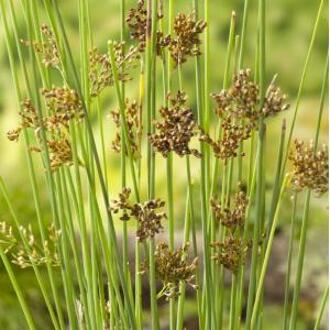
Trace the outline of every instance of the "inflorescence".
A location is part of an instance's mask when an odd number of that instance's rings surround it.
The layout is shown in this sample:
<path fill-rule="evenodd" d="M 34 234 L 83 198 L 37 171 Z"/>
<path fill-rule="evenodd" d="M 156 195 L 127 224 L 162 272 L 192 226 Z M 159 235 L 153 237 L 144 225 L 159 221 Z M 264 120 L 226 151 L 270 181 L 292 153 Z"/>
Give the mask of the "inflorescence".
<path fill-rule="evenodd" d="M 219 202 L 214 199 L 211 199 L 211 206 L 215 220 L 219 222 L 227 229 L 225 238 L 223 242 L 218 241 L 211 243 L 211 246 L 215 251 L 212 259 L 234 273 L 236 273 L 241 265 L 245 262 L 248 246 L 241 237 L 241 229 L 244 225 L 246 216 L 246 211 L 248 203 L 248 200 L 245 187 L 241 184 L 239 184 L 238 189 L 233 198 L 233 205 L 231 206 L 223 207 Z"/>
<path fill-rule="evenodd" d="M 129 198 L 132 191 L 128 188 L 124 188 L 122 192 L 119 195 L 119 199 L 112 201 L 111 211 L 115 213 L 122 212 L 120 219 L 124 221 L 128 221 L 133 217 L 137 221 L 138 225 L 136 236 L 139 241 L 143 241 L 148 238 L 153 238 L 157 234 L 163 229 L 162 222 L 164 220 L 167 218 L 165 212 L 159 210 L 165 207 L 165 202 L 160 199 L 154 199 L 140 203 L 130 203 Z"/>
<path fill-rule="evenodd" d="M 294 141 L 295 149 L 290 153 L 289 157 L 293 166 L 292 186 L 297 191 L 307 188 L 313 190 L 318 196 L 328 191 L 329 169 L 328 147 L 324 144 L 320 150 L 316 150 L 313 141 L 306 145 L 303 141 L 297 140 Z"/>
<path fill-rule="evenodd" d="M 114 82 L 113 69 L 110 62 L 109 54 L 101 54 L 97 48 L 93 48 L 89 53 L 89 69 L 90 91 L 91 96 L 94 97 L 98 96 L 107 86 L 112 86 Z M 118 77 L 119 81 L 124 82 L 130 81 L 132 78 L 130 74 L 131 70 L 137 66 L 138 61 L 140 57 L 138 50 L 139 49 L 131 45 L 127 50 L 125 46 L 125 42 L 114 42 L 114 55 L 115 59 L 116 67 L 118 71 Z"/>
<path fill-rule="evenodd" d="M 73 163 L 72 158 L 71 145 L 66 133 L 72 120 L 81 121 L 84 117 L 83 105 L 77 93 L 72 89 L 65 87 L 56 87 L 48 89 L 42 89 L 41 93 L 44 98 L 48 114 L 41 119 L 31 100 L 27 99 L 22 102 L 22 109 L 20 112 L 21 121 L 18 127 L 7 132 L 8 139 L 12 141 L 18 141 L 20 135 L 23 129 L 34 129 L 39 146 L 30 146 L 31 151 L 42 152 L 42 146 L 39 134 L 41 128 L 52 135 L 46 142 L 49 149 L 50 165 L 52 171 L 57 170 L 61 165 L 69 166 Z"/>
<path fill-rule="evenodd" d="M 128 130 L 129 144 L 130 149 L 131 148 L 132 152 L 135 157 L 140 157 L 140 143 L 142 135 L 142 124 L 140 119 L 141 111 L 141 107 L 134 99 L 131 103 L 128 99 L 126 99 L 125 116 L 126 121 Z M 119 130 L 121 126 L 121 117 L 119 111 L 111 111 L 111 115 L 114 122 L 118 130 L 116 133 L 115 138 L 112 142 L 112 149 L 116 152 L 120 152 L 122 147 L 121 134 Z"/>
<path fill-rule="evenodd" d="M 220 158 L 226 161 L 229 158 L 245 154 L 240 152 L 239 148 L 242 142 L 248 139 L 251 135 L 253 131 L 257 129 L 259 120 L 262 118 L 266 119 L 288 109 L 290 107 L 286 102 L 286 96 L 282 94 L 280 88 L 276 86 L 273 80 L 268 88 L 262 104 L 260 103 L 259 86 L 251 80 L 251 69 L 243 69 L 233 76 L 232 84 L 228 89 L 224 89 L 217 93 L 210 94 L 216 103 L 215 113 L 221 121 L 222 134 L 218 139 L 214 140 L 206 133 L 202 132 L 200 139 L 204 142 L 209 144 L 212 148 L 216 157 Z"/>
<path fill-rule="evenodd" d="M 169 94 L 168 98 L 170 105 L 161 108 L 160 113 L 162 121 L 155 122 L 155 126 L 156 132 L 149 135 L 149 140 L 157 152 L 161 153 L 164 158 L 168 156 L 169 152 L 173 151 L 180 156 L 192 154 L 197 157 L 201 156 L 199 151 L 195 149 L 191 149 L 189 146 L 191 139 L 198 134 L 198 128 L 194 119 L 194 115 L 191 109 L 186 105 L 187 101 L 187 97 L 185 93 L 179 90 L 175 96 Z"/>
<path fill-rule="evenodd" d="M 4 246 L 6 254 L 10 254 L 12 258 L 12 262 L 22 268 L 26 268 L 32 266 L 32 265 L 39 266 L 46 264 L 46 263 L 52 266 L 59 266 L 60 260 L 57 251 L 61 232 L 55 228 L 54 223 L 48 227 L 48 233 L 47 238 L 44 243 L 38 242 L 32 230 L 31 224 L 27 227 L 19 226 L 20 234 L 26 242 L 26 245 L 16 236 L 11 226 L 4 222 L 0 222 L 0 244 Z"/>
<path fill-rule="evenodd" d="M 191 262 L 187 260 L 186 256 L 189 245 L 185 245 L 185 247 L 178 249 L 174 251 L 171 251 L 166 243 L 161 243 L 157 245 L 155 252 L 155 267 L 157 278 L 161 280 L 163 284 L 163 288 L 160 295 L 165 295 L 167 299 L 175 297 L 179 294 L 178 290 L 180 281 L 183 281 L 190 285 L 196 289 L 197 287 L 195 283 L 194 284 L 196 270 L 198 261 L 197 257 L 191 261 Z"/>

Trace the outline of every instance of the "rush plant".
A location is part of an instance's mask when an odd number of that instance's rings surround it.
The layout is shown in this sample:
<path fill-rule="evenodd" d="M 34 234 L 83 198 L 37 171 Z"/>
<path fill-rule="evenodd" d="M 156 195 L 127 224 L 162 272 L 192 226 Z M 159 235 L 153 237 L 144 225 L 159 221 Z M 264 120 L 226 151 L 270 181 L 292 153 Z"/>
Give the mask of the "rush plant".
<path fill-rule="evenodd" d="M 29 329 L 39 329 L 25 294 L 25 286 L 16 279 L 20 268 L 32 267 L 52 326 L 55 330 L 74 329 L 184 329 L 187 307 L 196 310 L 196 325 L 201 329 L 267 329 L 263 318 L 265 283 L 274 241 L 285 199 L 292 197 L 291 226 L 283 307 L 283 329 L 296 330 L 308 232 L 309 210 L 314 199 L 328 192 L 328 146 L 318 143 L 326 98 L 328 71 L 327 55 L 318 112 L 315 118 L 315 136 L 311 142 L 301 141 L 295 131 L 308 70 L 325 3 L 320 1 L 296 97 L 291 108 L 285 93 L 277 83 L 277 74 L 268 82 L 266 75 L 266 0 L 258 0 L 257 36 L 254 68 L 245 67 L 245 49 L 248 36 L 247 27 L 252 1 L 245 0 L 243 13 L 233 13 L 228 20 L 229 32 L 223 64 L 222 90 L 212 85 L 210 79 L 212 45 L 209 31 L 218 23 L 210 19 L 209 0 L 185 2 L 185 11 L 177 11 L 175 1 L 139 0 L 130 8 L 131 2 L 120 0 L 120 38 L 103 45 L 96 45 L 92 22 L 92 0 L 76 0 L 75 5 L 79 28 L 79 48 L 72 42 L 62 13 L 64 2 L 53 0 L 0 0 L 0 14 L 17 104 L 19 119 L 15 127 L 8 128 L 7 137 L 13 144 L 24 143 L 35 214 L 30 227 L 16 210 L 8 179 L 0 177 L 0 190 L 12 217 L 0 223 L 0 256 L 16 294 Z M 278 152 L 274 157 L 275 170 L 272 176 L 270 198 L 266 198 L 266 181 L 267 129 L 277 116 L 283 118 L 278 129 Z M 194 95 L 188 94 L 186 69 L 190 62 L 194 67 Z M 41 184 L 46 188 L 51 220 L 42 213 Z M 326 287 L 314 328 L 319 329 L 328 296 Z M 166 167 L 166 194 L 156 185 L 158 174 Z M 177 200 L 175 179 L 184 176 L 185 190 Z M 294 236 L 299 232 L 297 266 L 293 267 Z M 120 162 L 120 190 L 116 191 L 113 182 L 118 171 L 113 160 Z M 296 218 L 301 214 L 296 204 L 305 197 L 302 222 L 297 225 Z M 110 97 L 117 106 L 110 110 L 103 100 Z M 293 296 L 290 295 L 290 283 L 294 279 Z"/>

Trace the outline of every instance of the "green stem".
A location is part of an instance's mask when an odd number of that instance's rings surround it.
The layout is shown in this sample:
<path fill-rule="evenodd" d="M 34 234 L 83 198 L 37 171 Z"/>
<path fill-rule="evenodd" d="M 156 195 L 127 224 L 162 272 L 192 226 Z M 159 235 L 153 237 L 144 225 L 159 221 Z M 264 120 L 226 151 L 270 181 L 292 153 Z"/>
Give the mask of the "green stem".
<path fill-rule="evenodd" d="M 35 330 L 36 328 L 30 311 L 21 289 L 16 279 L 16 277 L 13 271 L 9 261 L 0 244 L 0 256 L 4 265 L 11 282 L 18 299 L 22 310 L 26 320 L 28 326 L 30 330 Z"/>
<path fill-rule="evenodd" d="M 297 193 L 294 193 L 291 219 L 290 230 L 290 236 L 288 246 L 288 254 L 286 271 L 285 288 L 284 310 L 283 330 L 284 330 L 288 329 L 289 313 L 289 305 L 290 283 L 291 276 L 292 262 L 292 258 L 294 241 L 296 222 L 297 197 Z"/>
<path fill-rule="evenodd" d="M 322 298 L 318 313 L 315 324 L 314 329 L 315 330 L 319 330 L 320 328 L 323 315 L 325 309 L 329 296 L 329 285 L 326 289 Z"/>
<path fill-rule="evenodd" d="M 267 244 L 265 255 L 262 265 L 260 276 L 258 280 L 258 285 L 256 293 L 255 301 L 253 307 L 251 322 L 248 326 L 249 329 L 255 329 L 256 323 L 258 319 L 258 313 L 260 300 L 262 296 L 263 289 L 266 272 L 270 258 L 274 237 L 278 222 L 280 213 L 281 206 L 285 190 L 290 180 L 290 176 L 287 175 L 282 185 L 280 193 L 279 200 L 275 213 L 274 218 L 271 229 Z"/>

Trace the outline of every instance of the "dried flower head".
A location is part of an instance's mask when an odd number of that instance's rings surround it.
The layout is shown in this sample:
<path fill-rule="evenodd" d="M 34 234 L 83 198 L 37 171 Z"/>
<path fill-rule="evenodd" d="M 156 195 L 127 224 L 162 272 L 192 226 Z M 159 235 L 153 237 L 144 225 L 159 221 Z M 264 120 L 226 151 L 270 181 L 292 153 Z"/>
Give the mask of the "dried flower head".
<path fill-rule="evenodd" d="M 188 15 L 180 13 L 174 18 L 174 27 L 175 37 L 172 36 L 169 45 L 169 49 L 171 56 L 177 66 L 187 61 L 188 57 L 198 56 L 201 54 L 200 47 L 201 41 L 199 36 L 204 30 L 206 26 L 206 22 L 201 20 L 196 22 L 194 12 Z"/>
<path fill-rule="evenodd" d="M 43 42 L 35 41 L 27 41 L 21 40 L 22 43 L 27 46 L 32 46 L 35 51 L 40 54 L 42 58 L 42 62 L 46 68 L 52 67 L 53 68 L 59 68 L 60 61 L 59 52 L 54 34 L 48 25 L 44 24 L 41 27 L 41 31 L 43 39 Z"/>
<path fill-rule="evenodd" d="M 58 243 L 60 236 L 60 231 L 56 229 L 53 224 L 48 227 L 48 234 L 43 244 L 35 237 L 30 224 L 26 227 L 22 226 L 19 228 L 20 234 L 17 238 L 11 226 L 5 222 L 0 222 L 0 244 L 4 246 L 5 250 L 5 253 L 10 254 L 12 258 L 12 262 L 22 268 L 30 267 L 33 264 L 37 266 L 43 265 L 47 263 L 53 266 L 58 266 L 60 261 L 57 252 Z M 22 235 L 25 243 L 21 240 Z"/>
<path fill-rule="evenodd" d="M 120 220 L 127 221 L 131 218 L 129 210 L 130 211 L 132 206 L 130 202 L 129 203 L 129 198 L 131 193 L 131 189 L 129 188 L 124 187 L 121 193 L 119 193 L 119 198 L 115 200 L 112 201 L 111 211 L 115 213 L 115 214 L 119 212 L 120 211 L 122 211 L 122 215 L 120 216 Z"/>
<path fill-rule="evenodd" d="M 234 194 L 232 206 L 224 207 L 214 198 L 211 199 L 211 206 L 215 219 L 220 222 L 224 226 L 228 228 L 233 233 L 237 228 L 241 228 L 244 224 L 245 220 L 246 209 L 248 204 L 248 200 L 245 187 L 240 183 L 238 186 L 238 191 Z"/>
<path fill-rule="evenodd" d="M 43 95 L 48 109 L 52 115 L 45 119 L 45 126 L 49 129 L 53 129 L 57 128 L 62 125 L 67 127 L 69 125 L 69 121 L 73 119 L 82 119 L 84 116 L 83 106 L 82 102 L 79 97 L 78 93 L 74 90 L 66 87 L 56 87 L 49 89 L 42 89 L 42 95 Z"/>
<path fill-rule="evenodd" d="M 45 244 L 39 243 L 32 230 L 31 224 L 27 228 L 22 226 L 20 227 L 21 235 L 23 235 L 28 244 L 28 249 L 22 244 L 17 245 L 17 251 L 12 253 L 13 258 L 12 262 L 22 268 L 26 268 L 32 266 L 32 264 L 39 266 L 43 265 L 47 263 L 53 266 L 59 266 L 60 262 L 59 257 L 57 253 L 58 242 L 60 238 L 60 230 L 57 230 L 53 224 L 48 227 L 48 236 L 44 243 Z"/>
<path fill-rule="evenodd" d="M 7 138 L 11 141 L 17 141 L 23 128 L 31 128 L 38 129 L 40 125 L 39 120 L 37 113 L 37 112 L 30 99 L 25 99 L 22 103 L 21 105 L 22 109 L 19 113 L 20 117 L 20 123 L 18 127 L 7 132 Z"/>
<path fill-rule="evenodd" d="M 132 152 L 134 156 L 138 157 L 140 154 L 139 145 L 140 147 L 140 141 L 142 133 L 141 120 L 140 122 L 141 107 L 134 99 L 131 103 L 127 98 L 126 100 L 125 115 L 128 131 L 129 141 Z M 112 143 L 112 149 L 116 152 L 120 153 L 122 146 L 121 139 L 121 135 L 119 130 L 121 126 L 121 117 L 119 111 L 112 111 L 111 115 L 115 124 L 118 129 L 114 140 Z"/>
<path fill-rule="evenodd" d="M 130 30 L 131 38 L 139 43 L 139 49 L 140 51 L 144 51 L 146 44 L 146 36 L 148 23 L 147 10 L 146 11 L 144 0 L 139 0 L 137 3 L 137 7 L 129 10 L 126 20 L 129 30 Z"/>
<path fill-rule="evenodd" d="M 178 296 L 179 292 L 179 285 L 180 281 L 183 281 L 195 288 L 197 287 L 194 282 L 196 269 L 197 268 L 198 258 L 196 258 L 192 261 L 188 261 L 186 257 L 188 248 L 188 244 L 183 248 L 178 249 L 174 251 L 171 251 L 166 243 L 161 243 L 157 245 L 155 252 L 155 268 L 157 276 L 163 283 L 163 288 L 160 295 L 165 295 L 167 299 Z"/>
<path fill-rule="evenodd" d="M 104 88 L 113 85 L 113 73 L 110 61 L 109 55 L 100 53 L 96 47 L 89 52 L 89 70 L 90 88 L 90 92 L 92 97 L 98 96 Z M 137 48 L 132 46 L 125 50 L 125 42 L 113 42 L 114 50 L 115 61 L 118 71 L 118 79 L 123 82 L 126 82 L 132 79 L 129 73 L 137 65 L 137 61 L 140 57 L 139 53 Z"/>
<path fill-rule="evenodd" d="M 139 241 L 143 241 L 148 238 L 153 237 L 163 229 L 162 221 L 166 219 L 166 213 L 160 210 L 165 207 L 165 202 L 160 199 L 154 199 L 140 203 L 130 203 L 129 200 L 131 190 L 125 187 L 119 197 L 118 201 L 113 199 L 111 209 L 115 214 L 122 210 L 122 215 L 119 219 L 126 221 L 133 217 L 137 221 L 138 225 L 136 235 Z"/>
<path fill-rule="evenodd" d="M 148 17 L 148 13 L 145 7 L 145 0 L 139 0 L 137 3 L 137 7 L 129 10 L 126 20 L 132 39 L 138 42 L 138 46 L 139 52 L 144 52 L 146 46 L 146 42 L 147 34 L 151 35 L 150 34 L 151 19 Z M 166 35 L 161 31 L 156 31 L 156 51 L 157 55 L 161 54 L 164 48 L 168 46 L 170 42 L 170 36 Z M 163 16 L 161 13 L 157 13 L 157 19 L 159 20 L 163 18 Z"/>
<path fill-rule="evenodd" d="M 312 140 L 308 146 L 301 140 L 294 140 L 295 148 L 290 154 L 288 158 L 292 161 L 293 168 L 292 185 L 295 190 L 299 191 L 305 188 L 313 190 L 316 194 L 320 195 L 328 191 L 329 169 L 328 147 L 324 144 L 321 149 L 315 151 L 314 144 Z"/>
<path fill-rule="evenodd" d="M 131 215 L 135 217 L 138 222 L 138 227 L 136 235 L 139 240 L 142 241 L 149 237 L 153 237 L 163 229 L 162 222 L 164 220 L 167 218 L 165 212 L 159 212 L 158 210 L 163 208 L 165 206 L 165 202 L 160 199 L 154 199 L 142 203 L 138 203 L 134 204 L 131 210 Z"/>
<path fill-rule="evenodd" d="M 255 84 L 251 78 L 251 69 L 243 69 L 233 76 L 232 84 L 229 89 L 224 89 L 217 93 L 210 94 L 217 104 L 215 112 L 221 119 L 229 115 L 239 119 L 247 119 L 251 121 L 256 121 L 259 117 L 259 112 L 257 108 L 259 103 L 259 88 L 257 84 Z"/>
<path fill-rule="evenodd" d="M 276 86 L 274 80 L 273 81 L 269 86 L 266 93 L 262 110 L 262 112 L 265 117 L 269 117 L 274 116 L 283 111 L 285 111 L 289 109 L 289 105 L 286 101 L 287 97 L 286 95 L 282 93 L 280 88 Z"/>
<path fill-rule="evenodd" d="M 47 142 L 47 143 L 49 150 L 50 166 L 52 171 L 55 171 L 60 167 L 64 165 L 66 166 L 70 166 L 73 164 L 72 155 L 72 151 L 70 143 L 66 138 L 61 138 L 63 139 L 55 140 L 51 140 Z"/>
<path fill-rule="evenodd" d="M 222 242 L 215 242 L 211 244 L 211 247 L 214 248 L 215 252 L 211 259 L 215 260 L 219 264 L 221 264 L 233 273 L 237 273 L 239 267 L 245 263 L 248 246 L 243 242 L 241 238 L 236 238 L 230 235 Z"/>
<path fill-rule="evenodd" d="M 248 139 L 251 135 L 251 133 L 255 127 L 254 122 L 246 124 L 235 123 L 234 119 L 230 117 L 223 119 L 221 126 L 222 128 L 222 137 L 215 142 L 209 135 L 202 131 L 201 130 L 200 140 L 210 145 L 212 148 L 215 156 L 224 160 L 227 161 L 229 158 L 238 156 L 239 148 L 241 142 Z"/>
<path fill-rule="evenodd" d="M 168 97 L 170 103 L 170 107 L 163 107 L 160 109 L 161 121 L 155 123 L 156 132 L 150 135 L 149 138 L 150 142 L 157 151 L 161 153 L 165 157 L 167 157 L 168 153 L 173 151 L 180 156 L 192 154 L 197 157 L 201 156 L 198 150 L 189 148 L 189 144 L 193 136 L 197 135 L 197 127 L 192 110 L 186 105 L 187 101 L 187 97 L 185 93 L 179 90 L 175 96 L 169 94 Z"/>

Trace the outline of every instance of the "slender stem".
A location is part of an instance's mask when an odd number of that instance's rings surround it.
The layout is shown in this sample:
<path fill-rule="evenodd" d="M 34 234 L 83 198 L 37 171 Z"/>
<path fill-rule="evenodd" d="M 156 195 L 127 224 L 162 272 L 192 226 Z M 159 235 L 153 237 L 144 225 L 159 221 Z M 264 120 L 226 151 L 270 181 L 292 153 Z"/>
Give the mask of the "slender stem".
<path fill-rule="evenodd" d="M 320 328 L 323 315 L 326 305 L 328 301 L 329 295 L 329 286 L 328 286 L 325 291 L 322 298 L 318 313 L 315 324 L 314 329 L 315 330 L 319 330 Z"/>
<path fill-rule="evenodd" d="M 290 236 L 288 246 L 288 254 L 286 271 L 285 286 L 284 312 L 283 329 L 284 330 L 288 329 L 289 315 L 289 305 L 290 283 L 291 276 L 292 262 L 292 258 L 294 241 L 296 222 L 297 197 L 297 193 L 294 193 L 293 200 L 293 201 L 290 229 Z"/>
<path fill-rule="evenodd" d="M 30 311 L 27 303 L 24 297 L 21 289 L 16 279 L 16 277 L 13 271 L 9 261 L 6 255 L 3 250 L 1 244 L 0 246 L 0 256 L 4 265 L 11 282 L 18 299 L 22 310 L 26 320 L 28 326 L 30 330 L 35 330 L 36 328 Z"/>
<path fill-rule="evenodd" d="M 258 312 L 260 300 L 262 296 L 263 289 L 266 272 L 270 258 L 274 237 L 278 222 L 280 213 L 281 206 L 284 195 L 285 190 L 290 180 L 290 175 L 287 175 L 282 185 L 280 193 L 279 199 L 272 224 L 270 234 L 267 243 L 266 251 L 264 259 L 262 265 L 260 276 L 258 280 L 258 284 L 251 320 L 251 324 L 247 326 L 250 329 L 255 329 L 256 324 L 258 316 L 257 314 Z"/>

